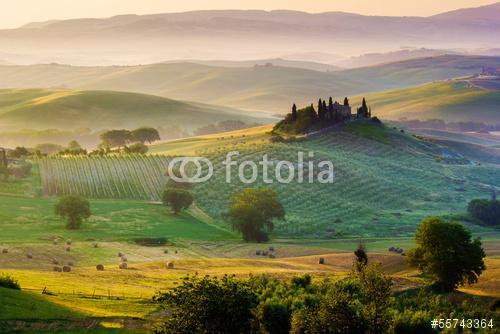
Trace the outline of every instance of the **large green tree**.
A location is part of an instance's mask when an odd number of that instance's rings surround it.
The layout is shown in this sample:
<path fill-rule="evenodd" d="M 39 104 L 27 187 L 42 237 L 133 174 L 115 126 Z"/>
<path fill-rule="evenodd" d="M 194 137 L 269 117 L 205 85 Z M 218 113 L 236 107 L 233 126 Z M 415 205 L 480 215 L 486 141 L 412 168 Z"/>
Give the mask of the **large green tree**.
<path fill-rule="evenodd" d="M 285 213 L 284 209 L 278 198 L 277 194 L 273 190 L 266 188 L 247 188 L 233 195 L 231 201 L 228 215 L 232 221 L 233 228 L 242 233 L 244 240 L 249 241 L 267 241 L 268 237 L 267 233 L 273 231 L 273 219 L 284 219 Z"/>
<path fill-rule="evenodd" d="M 181 210 L 186 209 L 193 203 L 193 197 L 191 193 L 186 189 L 170 187 L 165 190 L 162 194 L 162 202 L 166 205 L 170 206 L 174 214 L 178 214 Z"/>
<path fill-rule="evenodd" d="M 111 130 L 101 133 L 100 137 L 102 141 L 102 145 L 107 148 L 120 147 L 124 146 L 129 143 L 133 141 L 133 137 L 131 131 L 123 129 L 121 130 Z"/>
<path fill-rule="evenodd" d="M 471 233 L 460 224 L 452 222 L 450 223 L 445 222 L 438 218 L 432 217 L 423 221 L 418 228 L 415 238 L 417 246 L 408 252 L 408 259 L 413 266 L 417 267 L 423 272 L 431 275 L 434 279 L 434 284 L 435 288 L 445 291 L 451 291 L 460 285 L 467 283 L 469 284 L 476 283 L 483 270 L 486 268 L 483 260 L 485 254 L 479 239 L 472 240 Z"/>
<path fill-rule="evenodd" d="M 474 218 L 478 220 L 482 223 L 488 225 L 500 225 L 500 201 L 495 199 L 474 199 L 469 202 L 467 210 L 470 215 Z"/>
<path fill-rule="evenodd" d="M 137 141 L 143 144 L 147 142 L 151 144 L 151 143 L 155 141 L 160 140 L 160 136 L 158 131 L 157 130 L 153 128 L 143 127 L 132 131 L 132 134 L 133 140 Z"/>
<path fill-rule="evenodd" d="M 89 202 L 85 199 L 77 195 L 68 195 L 63 197 L 56 203 L 55 208 L 55 214 L 58 215 L 67 220 L 67 229 L 76 229 L 80 228 L 81 223 L 83 219 L 89 218 L 91 214 Z"/>
<path fill-rule="evenodd" d="M 250 333 L 251 323 L 254 318 L 252 310 L 257 304 L 257 297 L 248 284 L 237 280 L 231 277 L 225 276 L 221 279 L 206 277 L 191 276 L 184 279 L 183 283 L 170 291 L 159 295 L 155 299 L 168 309 L 166 321 L 156 329 L 155 333 L 174 334 L 188 334 L 197 333 L 210 334 L 214 333 L 221 334 Z"/>

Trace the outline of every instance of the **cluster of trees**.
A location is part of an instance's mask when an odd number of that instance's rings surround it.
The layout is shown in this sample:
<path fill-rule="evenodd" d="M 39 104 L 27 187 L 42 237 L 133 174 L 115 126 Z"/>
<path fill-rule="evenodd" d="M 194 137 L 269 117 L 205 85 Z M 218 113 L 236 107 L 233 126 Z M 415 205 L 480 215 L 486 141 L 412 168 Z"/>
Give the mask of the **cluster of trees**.
<path fill-rule="evenodd" d="M 427 287 L 401 293 L 392 293 L 392 279 L 381 272 L 378 265 L 368 265 L 368 254 L 361 244 L 356 251 L 353 269 L 347 277 L 339 280 L 325 279 L 314 282 L 310 275 L 294 277 L 290 280 L 276 279 L 267 275 L 253 276 L 246 280 L 239 280 L 234 277 L 187 276 L 179 286 L 165 293 L 159 293 L 154 299 L 169 311 L 164 322 L 155 329 L 157 334 L 184 333 L 260 333 L 277 334 L 370 333 L 417 334 L 436 333 L 429 324 L 438 314 L 442 318 L 477 318 L 490 319 L 494 317 L 494 310 L 489 310 L 474 301 L 451 302 L 447 295 L 433 293 Z M 470 233 L 459 224 L 443 222 L 435 217 L 422 222 L 416 236 L 417 247 L 410 253 L 410 261 L 433 279 L 433 287 L 440 286 L 440 290 L 452 291 L 458 284 L 475 282 L 484 268 L 483 253 L 479 240 L 471 240 Z"/>
<path fill-rule="evenodd" d="M 9 164 L 8 156 L 11 157 L 14 155 L 20 158 L 25 156 L 22 154 L 30 154 L 24 147 L 19 147 L 14 150 L 8 151 L 5 149 L 0 147 L 0 176 L 4 181 L 8 180 L 9 176 L 13 176 L 18 179 L 27 177 L 31 175 L 32 168 L 32 164 L 24 160 L 17 161 L 15 164 Z"/>
<path fill-rule="evenodd" d="M 298 110 L 295 104 L 293 104 L 291 112 L 285 116 L 285 119 L 277 123 L 273 130 L 276 133 L 282 132 L 295 134 L 304 133 L 323 128 L 338 123 L 343 122 L 351 118 L 351 108 L 348 99 L 344 98 L 343 104 L 339 104 L 330 97 L 327 104 L 326 100 L 319 98 L 316 109 L 313 104 L 305 108 Z M 362 106 L 357 109 L 357 118 L 367 118 L 371 117 L 371 110 L 367 105 L 365 100 L 363 97 Z"/>
<path fill-rule="evenodd" d="M 132 131 L 123 129 L 119 130 L 111 130 L 103 132 L 100 136 L 102 143 L 99 145 L 103 148 L 120 148 L 132 143 L 137 143 L 141 144 L 150 143 L 161 139 L 157 130 L 153 128 L 139 128 Z"/>
<path fill-rule="evenodd" d="M 485 225 L 492 226 L 500 226 L 500 201 L 495 198 L 491 199 L 475 199 L 470 201 L 468 205 L 467 210 L 468 214 L 474 219 Z"/>

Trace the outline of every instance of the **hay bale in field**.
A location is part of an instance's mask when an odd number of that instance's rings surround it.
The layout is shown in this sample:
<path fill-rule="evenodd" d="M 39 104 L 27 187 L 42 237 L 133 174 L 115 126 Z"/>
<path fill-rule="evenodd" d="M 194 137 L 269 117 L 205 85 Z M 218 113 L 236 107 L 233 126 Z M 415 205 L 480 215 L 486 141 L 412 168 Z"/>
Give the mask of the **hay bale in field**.
<path fill-rule="evenodd" d="M 62 272 L 62 269 L 60 267 L 56 266 L 54 266 L 53 269 L 54 272 Z"/>
<path fill-rule="evenodd" d="M 52 264 L 58 265 L 59 263 L 60 262 L 56 259 L 52 259 Z"/>
<path fill-rule="evenodd" d="M 70 266 L 74 266 L 74 262 L 72 261 L 68 261 L 67 265 L 68 264 Z"/>
<path fill-rule="evenodd" d="M 118 252 L 118 257 L 122 257 L 125 255 L 121 252 Z"/>
<path fill-rule="evenodd" d="M 127 262 L 127 258 L 124 256 L 122 257 L 121 258 L 122 263 L 123 262 Z"/>
<path fill-rule="evenodd" d="M 261 251 L 260 250 L 256 250 L 255 254 L 257 255 L 261 255 Z"/>
<path fill-rule="evenodd" d="M 30 253 L 27 253 L 26 255 L 28 259 L 32 259 L 33 257 L 34 256 Z"/>
<path fill-rule="evenodd" d="M 321 264 L 325 264 L 325 259 L 322 257 L 320 257 L 318 263 Z"/>
<path fill-rule="evenodd" d="M 69 266 L 63 266 L 62 271 L 65 272 L 71 272 L 71 267 Z"/>
<path fill-rule="evenodd" d="M 273 252 L 274 251 L 274 247 L 272 246 L 270 246 L 269 249 L 269 251 Z"/>
<path fill-rule="evenodd" d="M 162 252 L 165 254 L 168 254 L 168 249 L 166 249 Z"/>
<path fill-rule="evenodd" d="M 100 264 L 96 266 L 96 270 L 100 271 L 104 271 L 104 266 L 101 264 Z"/>
<path fill-rule="evenodd" d="M 5 254 L 9 253 L 8 252 L 8 250 L 9 249 L 6 248 L 2 249 L 2 253 Z"/>
<path fill-rule="evenodd" d="M 270 255 L 269 253 L 269 258 L 275 258 L 276 256 L 275 255 L 271 253 Z"/>
<path fill-rule="evenodd" d="M 174 263 L 172 262 L 167 262 L 167 269 L 174 269 Z"/>
<path fill-rule="evenodd" d="M 127 269 L 128 266 L 126 262 L 122 262 L 119 266 L 119 269 Z"/>
<path fill-rule="evenodd" d="M 66 245 L 70 246 L 72 243 L 72 241 L 71 240 L 67 240 L 66 243 Z"/>
<path fill-rule="evenodd" d="M 53 242 L 53 245 L 58 245 L 58 243 L 55 239 Z"/>
<path fill-rule="evenodd" d="M 98 243 L 93 243 L 93 247 L 96 248 L 98 248 Z"/>
<path fill-rule="evenodd" d="M 66 247 L 66 252 L 70 252 L 71 251 L 71 247 L 67 246 L 69 247 Z"/>
<path fill-rule="evenodd" d="M 268 256 L 269 252 L 267 251 L 263 251 L 262 254 L 264 256 Z"/>
<path fill-rule="evenodd" d="M 389 249 L 390 253 L 391 252 L 395 251 L 395 247 L 393 246 L 392 245 Z"/>
<path fill-rule="evenodd" d="M 179 253 L 178 252 L 178 250 L 175 250 L 175 254 Z"/>

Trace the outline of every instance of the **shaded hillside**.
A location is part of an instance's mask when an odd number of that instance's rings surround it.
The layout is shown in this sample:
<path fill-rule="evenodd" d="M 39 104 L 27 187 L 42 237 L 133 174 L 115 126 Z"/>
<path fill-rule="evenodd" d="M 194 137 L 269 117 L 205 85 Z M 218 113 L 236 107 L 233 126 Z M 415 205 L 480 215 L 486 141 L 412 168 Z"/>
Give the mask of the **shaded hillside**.
<path fill-rule="evenodd" d="M 178 101 L 150 95 L 109 91 L 44 90 L 38 89 L 29 90 L 0 90 L 0 129 L 12 131 L 18 129 L 74 129 L 87 128 L 93 130 L 115 128 L 136 128 L 142 126 L 177 126 L 186 130 L 192 130 L 204 125 L 223 120 L 236 119 L 252 122 L 265 121 L 265 119 L 248 116 L 237 110 L 226 108 Z"/>
<path fill-rule="evenodd" d="M 372 108 L 373 114 L 384 118 L 395 119 L 403 118 L 412 119 L 441 119 L 447 121 L 467 121 L 482 122 L 492 124 L 500 124 L 500 112 L 498 108 L 500 104 L 500 91 L 482 89 L 465 81 L 458 81 L 436 82 L 405 89 L 393 90 L 377 93 L 367 94 L 366 97 Z M 353 103 L 358 103 L 363 96 L 359 96 L 352 99 Z"/>
<path fill-rule="evenodd" d="M 228 67 L 208 66 L 190 63 L 177 63 L 122 67 L 77 67 L 62 65 L 0 66 L 0 88 L 18 88 L 49 87 L 94 90 L 116 90 L 152 94 L 172 98 L 260 111 L 271 113 L 288 113 L 292 101 L 301 106 L 328 96 L 341 97 L 375 91 L 412 86 L 435 80 L 440 80 L 478 73 L 483 66 L 494 67 L 500 66 L 500 57 L 450 56 L 432 57 L 357 69 L 331 72 L 321 72 L 303 69 L 276 66 L 264 67 Z"/>

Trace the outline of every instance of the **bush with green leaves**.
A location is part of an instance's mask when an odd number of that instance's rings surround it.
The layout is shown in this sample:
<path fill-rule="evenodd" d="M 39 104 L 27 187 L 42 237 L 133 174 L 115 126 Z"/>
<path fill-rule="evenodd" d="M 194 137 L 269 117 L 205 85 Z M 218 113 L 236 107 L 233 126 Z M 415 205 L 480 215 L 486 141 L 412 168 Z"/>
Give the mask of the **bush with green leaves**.
<path fill-rule="evenodd" d="M 17 280 L 8 275 L 0 275 L 0 287 L 11 289 L 20 290 L 21 288 Z"/>
<path fill-rule="evenodd" d="M 249 333 L 254 319 L 253 309 L 257 306 L 257 297 L 251 289 L 249 284 L 228 276 L 219 279 L 215 277 L 209 277 L 187 276 L 180 285 L 168 292 L 157 295 L 154 299 L 170 312 L 164 323 L 156 329 L 155 333 L 170 334 L 215 333 L 222 334 Z"/>

